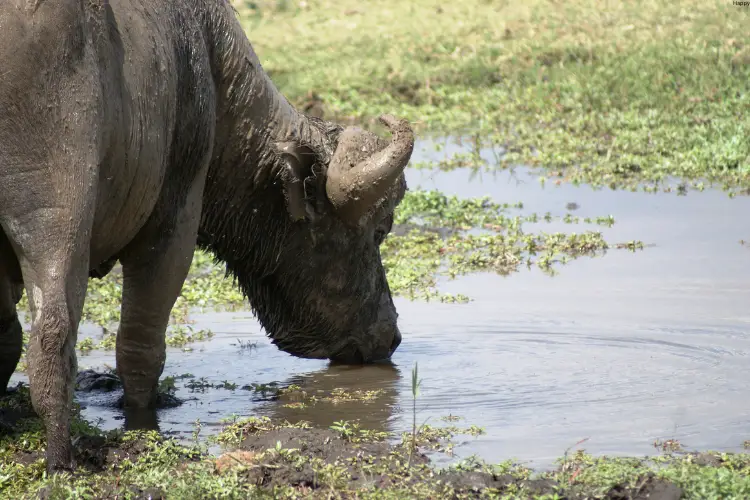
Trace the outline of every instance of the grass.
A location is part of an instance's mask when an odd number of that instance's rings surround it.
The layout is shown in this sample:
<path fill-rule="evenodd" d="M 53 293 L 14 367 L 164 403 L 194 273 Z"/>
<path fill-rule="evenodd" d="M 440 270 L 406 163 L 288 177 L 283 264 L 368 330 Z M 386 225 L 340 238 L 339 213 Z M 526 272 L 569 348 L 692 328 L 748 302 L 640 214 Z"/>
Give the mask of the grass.
<path fill-rule="evenodd" d="M 484 140 L 507 148 L 500 165 L 527 164 L 560 174 L 565 181 L 615 187 L 654 186 L 675 179 L 700 189 L 711 182 L 740 192 L 748 188 L 750 144 L 745 140 L 750 130 L 750 47 L 746 33 L 750 9 L 732 5 L 731 0 L 662 2 L 575 0 L 560 2 L 533 0 L 528 2 L 472 0 L 448 3 L 434 0 L 363 2 L 359 0 L 251 1 L 235 0 L 240 18 L 264 65 L 282 92 L 304 110 L 370 126 L 380 112 L 394 112 L 415 122 L 422 136 L 447 134 L 480 135 Z"/>
<path fill-rule="evenodd" d="M 32 414 L 27 387 L 20 386 L 18 392 L 0 402 L 0 417 L 15 412 L 23 416 L 12 423 L 2 421 L 4 432 L 0 436 L 0 495 L 4 498 L 35 498 L 41 489 L 47 498 L 143 498 L 148 495 L 170 499 L 229 498 L 532 498 L 549 500 L 567 498 L 625 498 L 652 491 L 656 487 L 678 488 L 686 499 L 738 499 L 750 496 L 750 455 L 743 453 L 693 453 L 671 450 L 650 458 L 593 457 L 582 450 L 561 457 L 553 470 L 535 471 L 512 460 L 492 465 L 476 457 L 467 457 L 441 469 L 431 464 L 422 452 L 451 452 L 453 437 L 459 434 L 479 435 L 482 429 L 422 425 L 416 432 L 406 432 L 399 436 L 360 428 L 356 422 L 338 421 L 328 430 L 314 430 L 306 422 L 294 423 L 254 417 L 227 421 L 221 433 L 209 439 L 224 449 L 218 454 L 209 454 L 205 443 L 182 444 L 153 432 L 102 431 L 80 418 L 77 407 L 74 414 L 73 429 L 80 468 L 76 474 L 47 478 L 42 460 L 45 443 L 41 422 Z"/>

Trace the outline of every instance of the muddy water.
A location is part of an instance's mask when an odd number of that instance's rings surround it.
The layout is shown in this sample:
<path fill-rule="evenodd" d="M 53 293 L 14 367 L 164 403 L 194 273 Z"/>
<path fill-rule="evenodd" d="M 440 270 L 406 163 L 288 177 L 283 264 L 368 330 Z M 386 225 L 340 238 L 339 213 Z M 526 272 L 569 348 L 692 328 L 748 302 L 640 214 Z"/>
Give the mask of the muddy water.
<path fill-rule="evenodd" d="M 308 389 L 384 390 L 383 395 L 372 403 L 322 403 L 302 409 L 289 408 L 250 391 L 221 389 L 189 390 L 178 381 L 178 397 L 191 398 L 182 407 L 160 411 L 160 429 L 190 438 L 195 420 L 201 420 L 201 434 L 215 432 L 221 419 L 231 415 L 270 415 L 327 426 L 340 419 L 359 419 L 363 426 L 397 432 L 411 427 L 410 370 L 417 361 L 423 383 L 417 403 L 417 421 L 444 426 L 440 418 L 449 415 L 465 417 L 459 424 L 484 426 L 486 435 L 467 438 L 455 451 L 462 458 L 475 453 L 492 462 L 514 457 L 541 469 L 578 441 L 588 439 L 580 446 L 595 454 L 654 454 L 654 439 L 678 438 L 686 447 L 738 450 L 750 433 L 750 249 L 738 243 L 750 235 L 746 220 L 750 210 L 750 198 L 731 199 L 721 192 L 651 195 L 562 185 L 541 187 L 535 176 L 519 168 L 512 174 L 505 172 L 472 177 L 469 172 L 410 171 L 409 185 L 464 196 L 490 195 L 497 201 L 524 202 L 524 211 L 565 215 L 567 203 L 576 202 L 575 216 L 615 216 L 615 227 L 601 229 L 610 241 L 640 240 L 654 245 L 640 252 L 612 251 L 602 258 L 582 258 L 563 267 L 555 278 L 526 268 L 510 276 L 474 275 L 441 284 L 444 291 L 467 294 L 475 300 L 462 306 L 396 300 L 404 339 L 390 366 L 353 368 L 329 366 L 327 362 L 296 359 L 273 348 L 249 312 L 196 315 L 198 328 L 209 327 L 217 334 L 213 340 L 193 345 L 192 352 L 170 349 L 164 375 L 191 374 L 212 383 L 297 383 Z M 87 418 L 101 418 L 106 429 L 122 426 L 121 417 L 106 394 L 81 396 Z M 79 358 L 82 366 L 114 365 L 114 353 L 93 353 Z M 583 225 L 559 227 L 566 231 L 587 229 Z M 556 225 L 542 224 L 539 229 L 554 231 Z M 240 343 L 256 343 L 254 348 L 241 348 Z M 451 146 L 438 155 L 452 154 Z"/>

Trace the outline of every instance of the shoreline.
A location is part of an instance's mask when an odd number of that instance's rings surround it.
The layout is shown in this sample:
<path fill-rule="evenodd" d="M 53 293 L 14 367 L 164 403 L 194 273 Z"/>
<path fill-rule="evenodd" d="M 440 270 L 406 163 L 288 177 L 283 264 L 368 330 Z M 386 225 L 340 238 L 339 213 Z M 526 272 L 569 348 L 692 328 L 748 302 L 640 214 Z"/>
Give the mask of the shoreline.
<path fill-rule="evenodd" d="M 678 442 L 663 441 L 661 455 L 646 457 L 594 457 L 581 450 L 561 455 L 553 471 L 538 472 L 510 460 L 490 465 L 475 455 L 446 467 L 436 467 L 428 454 L 450 453 L 456 435 L 480 433 L 475 426 L 419 427 L 416 432 L 404 432 L 396 442 L 388 442 L 397 435 L 360 428 L 356 422 L 339 422 L 327 429 L 315 428 L 303 422 L 292 424 L 263 417 L 250 417 L 227 422 L 219 434 L 185 445 L 154 431 L 123 432 L 119 430 L 103 432 L 74 412 L 73 429 L 78 471 L 49 480 L 44 473 L 42 424 L 31 409 L 27 385 L 19 384 L 15 391 L 0 401 L 0 492 L 8 498 L 111 498 L 436 498 L 632 499 L 739 498 L 750 494 L 750 454 L 682 450 Z M 222 453 L 208 454 L 208 444 L 221 445 Z"/>

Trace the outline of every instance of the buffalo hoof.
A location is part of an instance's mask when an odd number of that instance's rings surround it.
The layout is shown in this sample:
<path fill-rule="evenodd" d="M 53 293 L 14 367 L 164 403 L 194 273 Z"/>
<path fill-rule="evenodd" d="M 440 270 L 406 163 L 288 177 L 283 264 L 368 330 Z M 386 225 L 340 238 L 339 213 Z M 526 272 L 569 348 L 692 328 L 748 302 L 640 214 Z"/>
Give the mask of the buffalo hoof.
<path fill-rule="evenodd" d="M 11 387 L 10 386 L 3 389 L 0 389 L 0 398 L 13 395 L 14 394 L 18 392 L 18 387 L 15 386 Z"/>
<path fill-rule="evenodd" d="M 76 390 L 83 392 L 101 391 L 110 392 L 120 388 L 122 384 L 116 375 L 109 373 L 100 373 L 90 369 L 78 372 L 76 379 Z"/>

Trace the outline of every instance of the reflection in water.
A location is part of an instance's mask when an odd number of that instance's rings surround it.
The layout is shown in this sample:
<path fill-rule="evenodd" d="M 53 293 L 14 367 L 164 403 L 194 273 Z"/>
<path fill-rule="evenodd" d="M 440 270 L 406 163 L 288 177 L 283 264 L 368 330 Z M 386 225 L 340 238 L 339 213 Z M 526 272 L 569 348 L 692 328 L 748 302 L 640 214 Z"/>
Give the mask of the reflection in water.
<path fill-rule="evenodd" d="M 151 409 L 139 409 L 125 408 L 123 411 L 125 425 L 124 426 L 124 430 L 152 430 L 159 431 L 161 430 L 158 422 L 158 411 Z"/>
<path fill-rule="evenodd" d="M 282 419 L 294 423 L 305 420 L 316 427 L 327 428 L 336 421 L 345 419 L 359 422 L 361 428 L 387 432 L 394 431 L 392 417 L 399 400 L 399 384 L 401 376 L 400 370 L 392 363 L 385 363 L 369 366 L 350 367 L 332 365 L 326 369 L 291 378 L 288 382 L 299 386 L 311 395 L 329 396 L 335 389 L 343 388 L 348 393 L 372 391 L 381 391 L 375 399 L 365 402 L 356 399 L 333 402 L 321 401 L 302 408 L 290 407 L 285 398 L 262 405 L 257 411 L 274 419 Z"/>
<path fill-rule="evenodd" d="M 467 172 L 407 171 L 410 188 L 437 189 L 464 197 L 489 195 L 498 202 L 524 202 L 524 211 L 564 215 L 572 202 L 579 217 L 615 216 L 613 228 L 597 227 L 608 241 L 640 240 L 653 246 L 640 252 L 612 251 L 602 258 L 584 258 L 565 265 L 553 279 L 534 268 L 506 276 L 472 275 L 439 284 L 443 292 L 470 295 L 474 302 L 459 305 L 395 300 L 404 341 L 392 359 L 396 365 L 353 368 L 330 366 L 325 361 L 297 359 L 274 348 L 250 313 L 197 314 L 195 328 L 212 328 L 216 338 L 196 345 L 191 353 L 170 348 L 164 375 L 192 374 L 213 384 L 298 383 L 308 390 L 385 390 L 374 403 L 321 403 L 302 409 L 288 408 L 246 389 L 191 391 L 178 382 L 178 397 L 193 398 L 180 407 L 159 411 L 159 428 L 190 438 L 195 420 L 201 420 L 203 434 L 219 430 L 221 420 L 230 416 L 266 415 L 328 426 L 334 421 L 359 419 L 364 427 L 403 432 L 411 427 L 411 411 L 398 412 L 399 405 L 411 409 L 409 370 L 418 361 L 422 380 L 416 420 L 440 425 L 440 416 L 457 415 L 486 429 L 487 434 L 455 449 L 461 457 L 475 453 L 493 462 L 515 457 L 541 468 L 552 465 L 552 460 L 584 437 L 587 451 L 597 454 L 654 454 L 654 439 L 678 438 L 686 447 L 739 450 L 750 435 L 750 400 L 747 381 L 750 377 L 750 251 L 738 243 L 749 238 L 750 198 L 729 199 L 723 192 L 709 191 L 684 196 L 599 190 L 568 185 L 541 187 L 535 176 L 521 170 L 473 177 Z M 122 412 L 107 404 L 107 397 L 89 397 L 84 415 L 93 420 L 104 418 L 104 428 L 122 427 Z M 114 365 L 114 352 L 79 357 L 81 366 Z M 541 225 L 533 229 L 583 232 L 588 226 Z M 257 342 L 257 348 L 243 350 L 237 342 Z M 456 152 L 450 146 L 442 155 Z"/>

